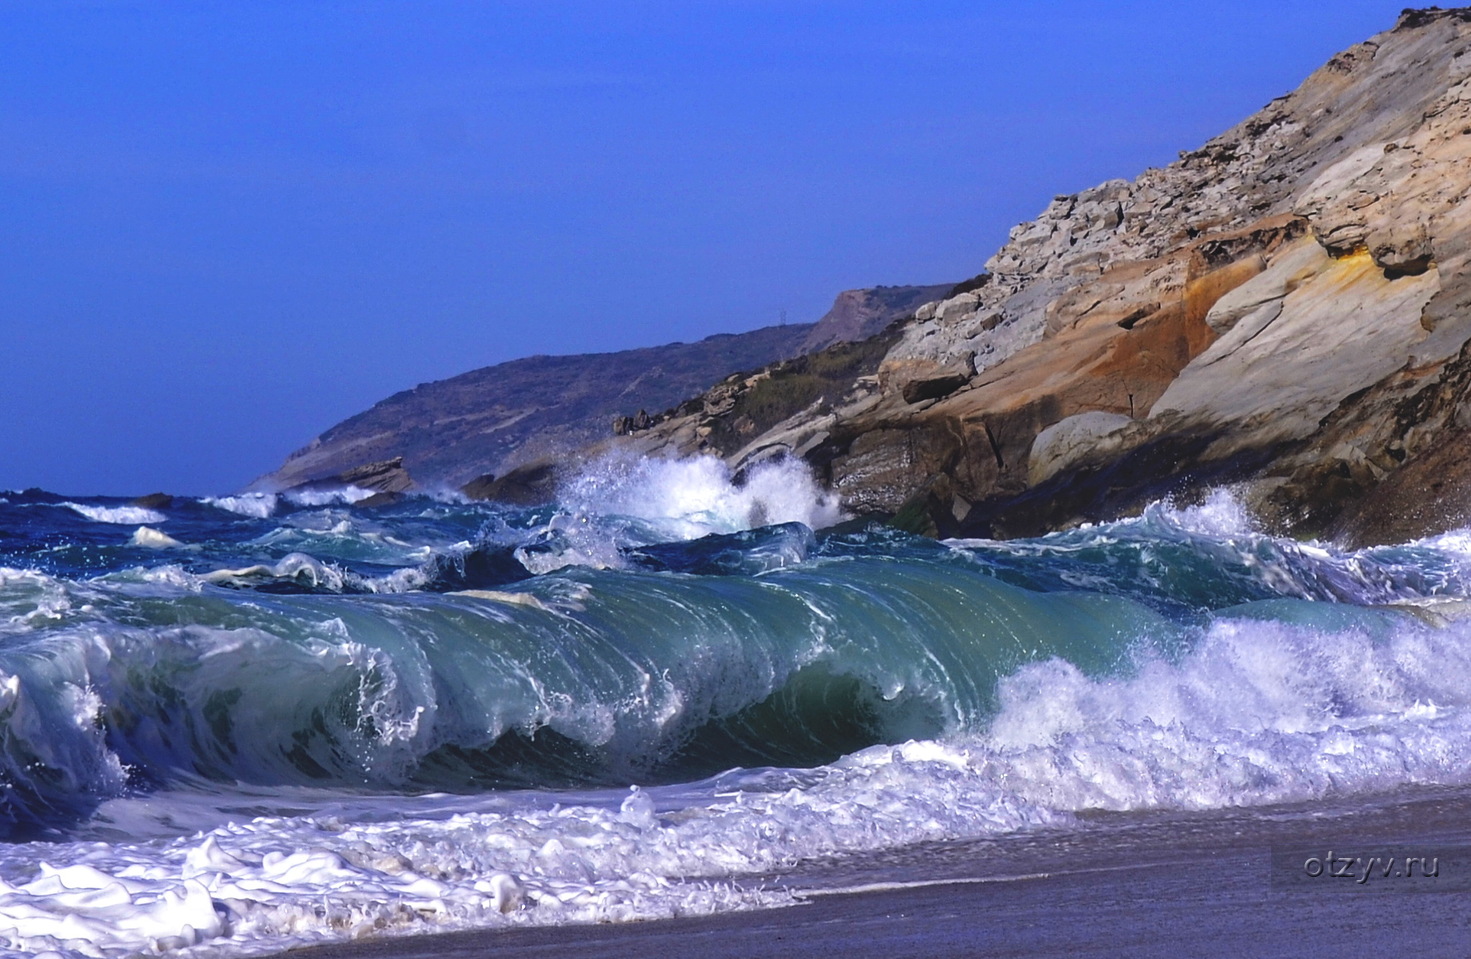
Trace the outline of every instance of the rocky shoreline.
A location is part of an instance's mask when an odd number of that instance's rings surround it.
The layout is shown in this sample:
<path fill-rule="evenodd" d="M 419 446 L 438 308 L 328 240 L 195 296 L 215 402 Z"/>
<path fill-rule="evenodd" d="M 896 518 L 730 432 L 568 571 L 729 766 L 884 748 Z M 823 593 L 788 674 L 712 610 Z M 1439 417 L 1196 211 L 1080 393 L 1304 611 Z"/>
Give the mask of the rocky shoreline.
<path fill-rule="evenodd" d="M 858 512 L 894 515 L 903 526 L 938 535 L 1020 536 L 1119 515 L 1155 499 L 1233 482 L 1270 527 L 1362 543 L 1424 535 L 1465 521 L 1471 471 L 1461 465 L 1471 431 L 1468 372 L 1471 367 L 1471 79 L 1471 9 L 1407 11 L 1393 29 L 1336 56 L 1296 90 L 1168 167 L 1056 199 L 1037 220 L 1018 226 L 981 276 L 903 322 L 872 377 L 856 377 L 840 399 L 814 402 L 758 434 L 719 443 L 730 402 L 704 402 L 624 442 L 644 452 L 717 453 L 739 468 L 769 456 L 800 455 Z M 760 389 L 765 372 L 741 381 L 747 391 Z"/>

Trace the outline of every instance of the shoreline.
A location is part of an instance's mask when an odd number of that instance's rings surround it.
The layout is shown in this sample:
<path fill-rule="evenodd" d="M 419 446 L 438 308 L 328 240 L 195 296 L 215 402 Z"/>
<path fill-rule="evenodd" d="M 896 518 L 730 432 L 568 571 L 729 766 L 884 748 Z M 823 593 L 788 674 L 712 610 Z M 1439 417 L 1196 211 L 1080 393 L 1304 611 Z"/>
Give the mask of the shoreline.
<path fill-rule="evenodd" d="M 875 862 L 834 861 L 775 884 L 815 883 L 793 907 L 628 923 L 524 927 L 375 938 L 298 948 L 277 955 L 291 959 L 465 959 L 474 956 L 640 958 L 670 955 L 709 959 L 790 956 L 871 959 L 990 956 L 1178 956 L 1183 952 L 1262 956 L 1335 956 L 1344 945 L 1454 955 L 1471 946 L 1471 915 L 1465 907 L 1471 860 L 1450 857 L 1436 882 L 1286 883 L 1271 871 L 1274 849 L 1379 846 L 1388 850 L 1471 849 L 1471 790 L 1433 790 L 1347 807 L 1260 808 L 1199 815 L 1101 816 L 1098 830 L 918 846 Z M 916 867 L 933 872 L 932 878 L 908 878 Z"/>

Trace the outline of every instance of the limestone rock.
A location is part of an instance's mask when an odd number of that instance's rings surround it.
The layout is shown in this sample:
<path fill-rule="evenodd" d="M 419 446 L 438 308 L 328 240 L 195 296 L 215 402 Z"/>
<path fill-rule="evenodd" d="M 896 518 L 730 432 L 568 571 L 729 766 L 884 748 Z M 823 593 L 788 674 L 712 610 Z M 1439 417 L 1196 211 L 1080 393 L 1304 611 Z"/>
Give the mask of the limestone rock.
<path fill-rule="evenodd" d="M 1419 321 L 1421 311 L 1439 287 L 1436 273 L 1390 281 L 1366 252 L 1337 260 L 1323 259 L 1319 271 L 1304 278 L 1295 290 L 1238 323 L 1185 368 L 1153 408 L 1235 425 L 1230 444 L 1259 445 L 1307 436 L 1343 400 L 1403 367 L 1426 334 Z"/>
<path fill-rule="evenodd" d="M 330 476 L 289 487 L 294 490 L 330 490 L 351 486 L 380 493 L 397 494 L 413 488 L 413 480 L 403 465 L 403 456 L 357 465 Z"/>
<path fill-rule="evenodd" d="M 994 366 L 1058 328 L 1048 317 L 1049 305 L 1121 262 L 1151 260 L 1196 237 L 1239 229 L 1266 217 L 1290 214 L 1299 201 L 1333 202 L 1332 209 L 1313 212 L 1326 243 L 1344 254 L 1368 243 L 1376 221 L 1366 205 L 1379 196 L 1376 175 L 1358 181 L 1386 159 L 1385 145 L 1403 141 L 1447 96 L 1462 97 L 1453 88 L 1465 78 L 1466 58 L 1454 56 L 1463 48 L 1466 23 L 1456 11 L 1424 11 L 1424 16 L 1335 57 L 1294 92 L 1166 168 L 1149 170 L 1133 181 L 1115 180 L 1078 194 L 1056 197 L 1036 220 L 1013 229 L 1006 245 L 986 264 L 995 277 L 971 308 L 917 317 L 884 365 L 886 376 L 900 388 L 908 370 L 920 371 L 960 351 L 975 351 L 978 370 Z M 1414 156 L 1407 154 L 1392 164 L 1412 164 Z"/>
<path fill-rule="evenodd" d="M 967 384 L 975 374 L 974 358 L 971 353 L 954 358 L 946 367 L 941 368 L 926 376 L 914 377 L 903 384 L 902 393 L 905 402 L 912 404 L 947 396 Z"/>
<path fill-rule="evenodd" d="M 1269 267 L 1262 261 L 1264 269 L 1235 289 L 1223 294 L 1206 315 L 1206 324 L 1218 335 L 1227 334 L 1244 319 L 1249 318 L 1249 329 L 1257 333 L 1280 314 L 1283 299 L 1310 277 L 1322 271 L 1328 265 L 1329 257 L 1318 243 L 1309 240 L 1296 243 L 1273 260 Z"/>

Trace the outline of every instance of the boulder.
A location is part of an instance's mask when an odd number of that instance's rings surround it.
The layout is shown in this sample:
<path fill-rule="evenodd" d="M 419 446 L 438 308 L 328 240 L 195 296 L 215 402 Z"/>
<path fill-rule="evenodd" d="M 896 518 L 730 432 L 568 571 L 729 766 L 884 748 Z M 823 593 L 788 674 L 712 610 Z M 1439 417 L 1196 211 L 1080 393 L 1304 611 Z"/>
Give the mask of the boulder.
<path fill-rule="evenodd" d="M 914 404 L 950 395 L 968 383 L 975 372 L 973 354 L 966 354 L 951 360 L 947 365 L 927 374 L 918 376 L 905 382 L 902 388 L 902 395 L 906 403 Z"/>
<path fill-rule="evenodd" d="M 364 464 L 345 470 L 312 485 L 349 485 L 385 493 L 401 493 L 414 488 L 414 482 L 403 464 L 402 456 Z"/>
<path fill-rule="evenodd" d="M 1089 411 L 1068 417 L 1043 430 L 1034 441 L 1028 460 L 1028 480 L 1034 486 L 1083 460 L 1101 459 L 1123 449 L 1126 432 L 1137 423 L 1132 417 L 1103 411 Z"/>
<path fill-rule="evenodd" d="M 500 502 L 512 505 L 527 507 L 543 505 L 554 500 L 561 475 L 560 465 L 551 461 L 541 461 L 514 468 L 502 476 L 493 478 L 481 477 L 462 487 L 461 491 L 470 499 Z"/>

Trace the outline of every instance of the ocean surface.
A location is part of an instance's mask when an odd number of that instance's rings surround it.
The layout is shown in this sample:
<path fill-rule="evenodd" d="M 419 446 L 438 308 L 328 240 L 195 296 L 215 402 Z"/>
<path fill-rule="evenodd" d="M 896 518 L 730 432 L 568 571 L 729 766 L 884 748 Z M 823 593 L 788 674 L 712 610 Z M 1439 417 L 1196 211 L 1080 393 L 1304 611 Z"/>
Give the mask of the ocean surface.
<path fill-rule="evenodd" d="M 1189 508 L 1157 503 L 1136 518 L 1021 541 L 932 541 L 848 522 L 797 463 L 768 464 L 736 483 L 717 461 L 607 461 L 592 465 L 551 507 L 528 511 L 427 496 L 366 508 L 362 489 L 177 499 L 164 509 L 36 491 L 0 492 L 0 939 L 6 954 L 244 956 L 357 937 L 667 917 L 789 905 L 848 861 L 893 862 L 894 882 L 923 880 L 926 843 L 955 841 L 1068 843 L 1121 816 L 1374 803 L 1409 790 L 1471 783 L 1471 533 L 1355 552 L 1263 535 L 1227 491 Z"/>

